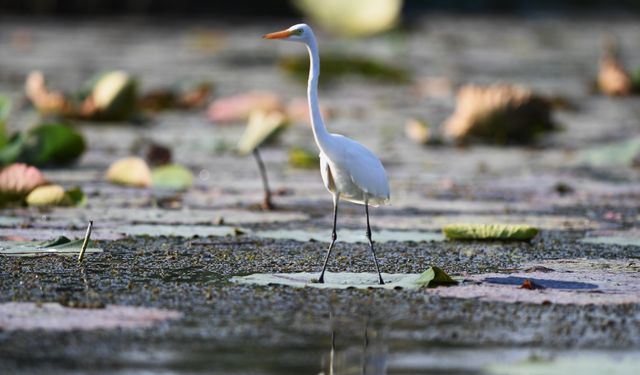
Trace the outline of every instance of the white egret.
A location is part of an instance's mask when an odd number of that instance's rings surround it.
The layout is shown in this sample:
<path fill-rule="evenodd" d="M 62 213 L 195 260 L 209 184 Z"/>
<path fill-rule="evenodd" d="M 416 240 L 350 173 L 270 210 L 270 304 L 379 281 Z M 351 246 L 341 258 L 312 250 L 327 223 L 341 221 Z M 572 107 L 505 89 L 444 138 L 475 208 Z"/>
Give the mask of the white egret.
<path fill-rule="evenodd" d="M 370 150 L 355 141 L 341 135 L 329 133 L 326 128 L 322 118 L 317 96 L 317 91 L 320 68 L 319 53 L 316 39 L 311 28 L 305 24 L 297 24 L 285 30 L 264 35 L 265 39 L 278 39 L 303 43 L 307 47 L 310 58 L 310 66 L 308 86 L 308 100 L 310 111 L 312 128 L 315 140 L 320 152 L 320 170 L 325 187 L 332 194 L 334 207 L 332 239 L 330 243 L 319 279 L 320 283 L 324 282 L 324 275 L 332 249 L 337 238 L 336 228 L 339 199 L 364 205 L 367 225 L 366 234 L 379 278 L 379 283 L 384 284 L 380 271 L 371 236 L 371 230 L 369 222 L 369 205 L 376 206 L 389 203 L 390 193 L 387 175 L 381 162 Z"/>

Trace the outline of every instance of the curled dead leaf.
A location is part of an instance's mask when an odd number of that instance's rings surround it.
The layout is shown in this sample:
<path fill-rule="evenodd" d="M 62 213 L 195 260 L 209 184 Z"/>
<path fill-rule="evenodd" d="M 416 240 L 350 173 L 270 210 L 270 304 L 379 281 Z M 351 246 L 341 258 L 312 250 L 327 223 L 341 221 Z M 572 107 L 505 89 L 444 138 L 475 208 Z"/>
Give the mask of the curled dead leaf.
<path fill-rule="evenodd" d="M 404 131 L 406 136 L 412 141 L 418 144 L 424 145 L 428 143 L 431 137 L 429 126 L 423 121 L 413 118 L 409 119 L 405 125 Z"/>
<path fill-rule="evenodd" d="M 0 170 L 0 206 L 4 205 L 10 202 L 20 202 L 33 190 L 37 187 L 47 184 L 43 174 L 35 167 L 20 163 L 14 163 Z"/>
<path fill-rule="evenodd" d="M 76 110 L 70 100 L 67 99 L 63 93 L 55 91 L 50 91 L 48 87 L 43 73 L 39 71 L 32 71 L 27 77 L 25 87 L 26 94 L 27 96 L 39 112 L 45 115 L 62 115 L 64 116 L 74 114 Z"/>
<path fill-rule="evenodd" d="M 513 143 L 524 144 L 533 142 L 543 132 L 553 130 L 555 126 L 551 118 L 551 106 L 546 99 L 536 95 L 529 89 L 524 87 L 505 84 L 499 84 L 484 86 L 470 84 L 462 87 L 458 92 L 456 109 L 454 113 L 445 123 L 445 134 L 457 142 L 465 142 L 471 140 L 481 141 L 487 143 L 506 144 Z"/>
<path fill-rule="evenodd" d="M 599 90 L 604 94 L 610 96 L 626 96 L 632 93 L 633 87 L 631 78 L 620 62 L 617 55 L 617 48 L 614 42 L 610 42 L 605 46 L 605 50 L 601 59 L 597 81 Z"/>

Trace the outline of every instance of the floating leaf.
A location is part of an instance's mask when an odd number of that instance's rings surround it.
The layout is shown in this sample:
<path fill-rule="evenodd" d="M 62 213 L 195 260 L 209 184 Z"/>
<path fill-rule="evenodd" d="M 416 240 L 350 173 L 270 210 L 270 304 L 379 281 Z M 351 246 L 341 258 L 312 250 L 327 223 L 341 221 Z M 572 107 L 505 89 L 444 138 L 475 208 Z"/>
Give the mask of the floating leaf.
<path fill-rule="evenodd" d="M 127 186 L 140 187 L 147 187 L 152 185 L 152 177 L 151 172 L 147 164 L 143 159 L 136 157 L 127 157 L 114 162 L 109 168 L 106 174 L 106 179 L 113 183 Z"/>
<path fill-rule="evenodd" d="M 452 224 L 444 227 L 443 232 L 447 238 L 455 240 L 521 240 L 526 241 L 530 240 L 538 234 L 538 228 L 526 225 L 498 224 Z"/>
<path fill-rule="evenodd" d="M 534 94 L 530 89 L 518 86 L 502 84 L 483 86 L 469 84 L 462 87 L 457 94 L 456 110 L 446 122 L 444 132 L 457 142 L 466 142 L 472 140 L 488 143 L 503 144 L 525 144 L 534 142 L 543 133 L 557 128 L 551 118 L 551 106 L 548 100 Z"/>
<path fill-rule="evenodd" d="M 585 354 L 577 352 L 571 355 L 567 355 L 557 358 L 541 358 L 537 356 L 527 360 L 514 363 L 504 363 L 501 361 L 486 367 L 484 373 L 491 375 L 547 375 L 570 374 L 593 375 L 613 374 L 620 375 L 629 375 L 636 374 L 640 365 L 640 358 L 636 353 L 627 353 L 623 352 L 614 354 L 612 353 L 591 353 Z"/>
<path fill-rule="evenodd" d="M 351 57 L 334 54 L 321 54 L 321 78 L 320 83 L 324 84 L 347 75 L 355 75 L 366 78 L 383 82 L 394 83 L 407 83 L 409 80 L 409 73 L 404 69 L 377 61 L 370 58 L 358 57 Z M 280 60 L 279 65 L 283 70 L 290 74 L 301 82 L 306 82 L 308 75 L 308 56 L 300 56 L 298 57 L 288 57 Z"/>
<path fill-rule="evenodd" d="M 39 71 L 34 71 L 29 73 L 26 80 L 25 87 L 26 94 L 27 96 L 39 112 L 45 115 L 76 116 L 78 110 L 76 109 L 74 105 L 63 93 L 49 90 L 43 73 Z"/>
<path fill-rule="evenodd" d="M 65 124 L 42 124 L 28 131 L 27 135 L 17 160 L 38 166 L 54 164 L 65 164 L 74 161 L 84 152 L 86 147 L 84 139 L 82 135 L 70 126 Z"/>
<path fill-rule="evenodd" d="M 162 166 L 153 169 L 151 174 L 153 187 L 157 188 L 179 190 L 185 190 L 192 186 L 193 182 L 193 173 L 188 169 L 182 166 L 174 164 Z"/>
<path fill-rule="evenodd" d="M 0 170 L 0 207 L 10 202 L 20 202 L 33 190 L 37 187 L 47 183 L 43 175 L 37 168 L 20 163 L 16 163 L 8 166 Z"/>
<path fill-rule="evenodd" d="M 263 144 L 273 140 L 288 124 L 284 115 L 278 111 L 273 111 L 268 113 L 263 111 L 255 111 L 250 116 L 247 127 L 242 135 L 237 147 L 239 154 L 248 154 Z"/>
<path fill-rule="evenodd" d="M 30 206 L 50 206 L 65 205 L 71 202 L 67 202 L 65 192 L 63 187 L 59 185 L 45 185 L 36 188 L 32 191 L 29 194 L 26 198 L 26 203 Z"/>
<path fill-rule="evenodd" d="M 82 191 L 80 187 L 75 187 L 70 189 L 65 192 L 67 198 L 73 206 L 82 207 L 86 205 L 87 203 L 87 199 L 86 194 Z"/>
<path fill-rule="evenodd" d="M 269 229 L 252 231 L 252 235 L 265 238 L 282 239 L 286 239 L 300 241 L 312 241 L 330 242 L 331 238 L 329 231 L 319 231 L 296 229 Z M 373 239 L 378 243 L 395 242 L 402 242 L 443 241 L 444 237 L 441 233 L 414 231 L 386 230 L 377 230 L 373 235 Z M 367 239 L 363 230 L 341 229 L 336 233 L 340 242 L 355 243 L 366 243 Z"/>
<path fill-rule="evenodd" d="M 631 78 L 618 59 L 617 45 L 613 41 L 609 41 L 605 47 L 604 55 L 601 59 L 600 64 L 597 82 L 599 90 L 605 95 L 614 96 L 626 96 L 632 93 L 633 87 L 633 83 Z"/>
<path fill-rule="evenodd" d="M 640 155 L 640 138 L 634 138 L 595 147 L 581 151 L 577 156 L 578 162 L 593 167 L 600 168 L 618 166 L 631 166 L 636 156 Z"/>
<path fill-rule="evenodd" d="M 11 105 L 12 105 L 11 101 L 8 97 L 4 95 L 0 95 L 0 149 L 5 146 L 7 142 L 6 123 L 8 119 L 11 109 Z"/>
<path fill-rule="evenodd" d="M 304 13 L 312 19 L 314 23 L 319 25 L 324 29 L 339 35 L 350 36 L 364 36 L 371 35 L 386 31 L 394 27 L 399 21 L 403 0 L 325 0 L 320 2 L 313 0 L 295 0 L 294 4 Z"/>
<path fill-rule="evenodd" d="M 210 120 L 217 123 L 224 122 L 235 122 L 246 121 L 254 111 L 258 111 L 269 112 L 278 110 L 282 107 L 280 99 L 276 94 L 270 92 L 260 91 L 251 91 L 233 96 L 219 99 L 214 101 L 210 106 L 208 110 L 208 116 Z"/>
<path fill-rule="evenodd" d="M 307 169 L 316 168 L 319 166 L 319 157 L 317 152 L 312 152 L 305 149 L 296 147 L 289 148 L 288 155 L 289 163 L 292 167 L 299 168 Z"/>
<path fill-rule="evenodd" d="M 102 75 L 96 82 L 91 94 L 90 98 L 95 110 L 93 117 L 101 120 L 120 121 L 129 119 L 135 111 L 137 104 L 137 83 L 130 75 L 123 71 L 113 71 Z"/>
<path fill-rule="evenodd" d="M 54 240 L 46 242 L 30 242 L 8 241 L 0 241 L 0 255 L 11 256 L 35 256 L 52 254 L 61 255 L 78 255 L 82 249 L 83 240 L 71 240 L 64 236 L 61 236 Z M 90 253 L 101 253 L 103 249 L 90 247 L 85 250 L 85 254 Z"/>
<path fill-rule="evenodd" d="M 438 267 L 432 266 L 421 274 L 417 281 L 417 283 L 426 287 L 431 287 L 444 286 L 457 285 L 459 282 L 451 278 L 448 274 Z"/>
<path fill-rule="evenodd" d="M 63 187 L 59 185 L 45 185 L 35 188 L 26 198 L 26 203 L 30 206 L 82 206 L 86 204 L 86 195 L 77 187 L 65 192 Z"/>
<path fill-rule="evenodd" d="M 319 273 L 310 273 L 306 272 L 294 273 L 256 274 L 244 276 L 236 276 L 231 278 L 231 282 L 259 285 L 285 285 L 295 287 L 311 287 L 325 289 L 370 289 L 374 288 L 389 289 L 418 289 L 424 287 L 433 287 L 439 285 L 453 285 L 458 283 L 437 267 L 431 267 L 422 274 L 392 274 L 382 273 L 382 277 L 385 282 L 384 286 L 379 284 L 377 273 L 325 272 L 325 283 L 318 283 Z"/>

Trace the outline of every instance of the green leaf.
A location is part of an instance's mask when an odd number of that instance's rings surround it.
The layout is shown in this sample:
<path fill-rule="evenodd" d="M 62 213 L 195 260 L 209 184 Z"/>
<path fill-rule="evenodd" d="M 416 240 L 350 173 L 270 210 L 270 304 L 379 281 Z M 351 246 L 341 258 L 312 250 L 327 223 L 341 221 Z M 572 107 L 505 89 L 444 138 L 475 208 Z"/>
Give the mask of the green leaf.
<path fill-rule="evenodd" d="M 309 287 L 324 289 L 404 289 L 409 290 L 418 289 L 427 286 L 445 285 L 444 282 L 440 284 L 429 284 L 433 279 L 425 282 L 427 270 L 422 274 L 393 274 L 381 273 L 386 284 L 380 285 L 378 282 L 378 277 L 377 273 L 325 272 L 325 283 L 318 283 L 318 279 L 319 273 L 310 273 L 306 272 L 294 273 L 256 274 L 244 276 L 235 276 L 229 281 L 243 284 L 264 285 L 283 285 L 300 288 Z M 445 280 L 446 285 L 453 285 L 457 282 L 448 277 L 443 271 L 438 269 L 439 272 L 433 271 L 439 280 Z"/>
<path fill-rule="evenodd" d="M 4 166 L 15 162 L 19 159 L 23 149 L 27 137 L 27 133 L 17 133 L 12 136 L 9 139 L 0 150 L 0 165 Z"/>
<path fill-rule="evenodd" d="M 74 206 L 78 207 L 82 207 L 86 206 L 87 202 L 87 198 L 85 193 L 82 191 L 80 187 L 76 186 L 76 187 L 70 189 L 65 192 L 65 194 L 69 202 Z"/>
<path fill-rule="evenodd" d="M 539 230 L 535 227 L 527 225 L 497 224 L 452 224 L 444 227 L 443 232 L 448 239 L 457 240 L 519 240 L 526 241 L 530 240 L 538 234 Z"/>
<path fill-rule="evenodd" d="M 83 240 L 71 240 L 63 236 L 61 236 L 54 240 L 47 242 L 31 242 L 9 241 L 0 241 L 0 255 L 9 256 L 24 256 L 31 257 L 51 254 L 60 255 L 78 255 L 82 246 Z M 103 251 L 102 249 L 90 247 L 86 249 L 85 254 L 90 253 L 99 253 Z"/>
<path fill-rule="evenodd" d="M 408 83 L 410 76 L 409 72 L 394 65 L 387 64 L 370 58 L 360 57 L 346 56 L 335 54 L 321 54 L 321 84 L 328 83 L 332 81 L 349 75 L 354 76 L 358 76 L 377 81 L 391 83 Z M 280 60 L 279 65 L 283 70 L 302 82 L 306 82 L 308 75 L 308 56 L 304 56 L 284 58 Z"/>
<path fill-rule="evenodd" d="M 71 162 L 78 158 L 85 150 L 86 145 L 83 136 L 69 125 L 63 124 L 44 124 L 32 129 L 28 132 L 26 144 L 20 159 L 25 162 L 35 165 L 62 164 L 66 164 Z"/>
<path fill-rule="evenodd" d="M 152 186 L 156 188 L 178 190 L 185 190 L 192 186 L 193 182 L 193 173 L 188 169 L 182 166 L 174 164 L 170 164 L 154 168 L 151 173 L 152 182 Z"/>
<path fill-rule="evenodd" d="M 255 149 L 259 147 L 263 144 L 271 141 L 289 124 L 283 114 L 277 111 L 273 111 L 268 113 L 263 111 L 253 111 L 250 116 L 247 127 L 241 137 L 237 148 L 239 153 L 245 155 L 251 153 Z"/>
<path fill-rule="evenodd" d="M 633 138 L 617 142 L 598 146 L 584 150 L 578 153 L 578 159 L 579 163 L 587 165 L 591 167 L 602 168 L 620 166 L 628 166 L 632 165 L 634 158 L 640 155 L 640 138 Z"/>
<path fill-rule="evenodd" d="M 289 148 L 288 155 L 289 163 L 292 167 L 299 168 L 308 169 L 317 168 L 319 165 L 319 157 L 317 152 L 311 152 L 305 149 L 296 147 Z"/>
<path fill-rule="evenodd" d="M 4 95 L 0 95 L 0 149 L 6 145 L 8 138 L 6 131 L 6 123 L 8 119 L 11 110 L 12 102 L 8 97 Z"/>
<path fill-rule="evenodd" d="M 441 268 L 434 266 L 432 266 L 420 275 L 420 276 L 416 282 L 421 285 L 432 288 L 439 286 L 446 286 L 457 285 L 459 282 L 453 279 L 445 272 Z"/>

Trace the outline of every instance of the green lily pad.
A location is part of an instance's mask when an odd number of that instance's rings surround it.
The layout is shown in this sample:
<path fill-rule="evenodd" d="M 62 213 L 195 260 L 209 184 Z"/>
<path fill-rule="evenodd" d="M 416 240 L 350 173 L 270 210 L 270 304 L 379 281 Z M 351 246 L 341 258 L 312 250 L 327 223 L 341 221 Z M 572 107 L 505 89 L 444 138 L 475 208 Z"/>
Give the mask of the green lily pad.
<path fill-rule="evenodd" d="M 46 242 L 31 242 L 9 241 L 0 241 L 0 255 L 9 256 L 22 256 L 31 257 L 51 254 L 77 256 L 81 251 L 83 240 L 71 240 L 64 236 L 61 236 L 54 240 Z M 92 253 L 99 253 L 103 251 L 102 249 L 89 247 L 85 250 L 85 254 Z"/>
<path fill-rule="evenodd" d="M 77 159 L 85 150 L 86 146 L 83 136 L 67 124 L 42 124 L 24 133 L 16 133 L 0 151 L 0 161 L 3 165 L 18 161 L 37 166 L 67 164 Z"/>
<path fill-rule="evenodd" d="M 275 111 L 270 112 L 258 111 L 253 111 L 250 116 L 247 127 L 241 137 L 237 147 L 238 152 L 243 155 L 249 154 L 255 149 L 259 147 L 263 144 L 272 141 L 280 132 L 284 130 L 288 123 L 285 116 L 281 112 Z"/>
<path fill-rule="evenodd" d="M 636 156 L 640 154 L 640 137 L 595 147 L 581 151 L 578 155 L 578 160 L 580 164 L 584 164 L 593 167 L 600 168 L 620 166 L 631 166 Z"/>
<path fill-rule="evenodd" d="M 319 157 L 317 152 L 312 152 L 308 150 L 301 148 L 295 147 L 289 148 L 288 154 L 289 164 L 293 167 L 297 168 L 308 169 L 317 168 L 319 164 Z"/>
<path fill-rule="evenodd" d="M 601 244 L 608 245 L 631 246 L 640 246 L 640 236 L 636 235 L 624 235 L 601 236 L 583 238 L 578 241 L 584 243 Z"/>
<path fill-rule="evenodd" d="M 526 241 L 530 240 L 538 234 L 539 229 L 535 227 L 527 225 L 499 224 L 452 224 L 444 227 L 443 232 L 448 239 L 457 240 L 515 240 Z"/>
<path fill-rule="evenodd" d="M 377 81 L 388 83 L 407 83 L 410 78 L 409 72 L 401 68 L 368 58 L 363 57 L 347 56 L 336 54 L 321 54 L 321 78 L 320 83 L 325 84 L 345 76 L 357 76 Z M 306 82 L 308 75 L 308 56 L 302 55 L 297 57 L 288 57 L 280 60 L 279 65 L 283 70 L 301 82 Z"/>
<path fill-rule="evenodd" d="M 7 141 L 6 126 L 6 122 L 9 116 L 11 109 L 12 104 L 10 99 L 4 95 L 0 95 L 0 148 L 4 147 Z"/>
<path fill-rule="evenodd" d="M 255 274 L 244 276 L 234 276 L 229 281 L 237 283 L 259 285 L 283 285 L 300 288 L 309 287 L 324 289 L 399 289 L 411 290 L 442 285 L 453 285 L 458 283 L 437 267 L 431 267 L 421 274 L 394 274 L 382 273 L 385 284 L 379 285 L 377 273 L 361 273 L 343 272 L 337 273 L 325 272 L 325 283 L 318 283 L 319 273 L 302 272 L 298 273 Z"/>
<path fill-rule="evenodd" d="M 568 374 L 595 375 L 611 374 L 622 375 L 629 375 L 636 374 L 640 365 L 640 361 L 636 355 L 607 355 L 596 353 L 591 353 L 587 355 L 581 354 L 572 356 L 568 355 L 557 358 L 546 359 L 535 357 L 524 361 L 513 363 L 498 363 L 491 365 L 486 368 L 488 374 L 499 375 L 545 375 Z"/>
<path fill-rule="evenodd" d="M 188 169 L 182 166 L 174 164 L 170 164 L 154 168 L 151 173 L 152 182 L 152 186 L 156 188 L 176 190 L 185 190 L 192 186 L 193 182 L 193 173 Z"/>

